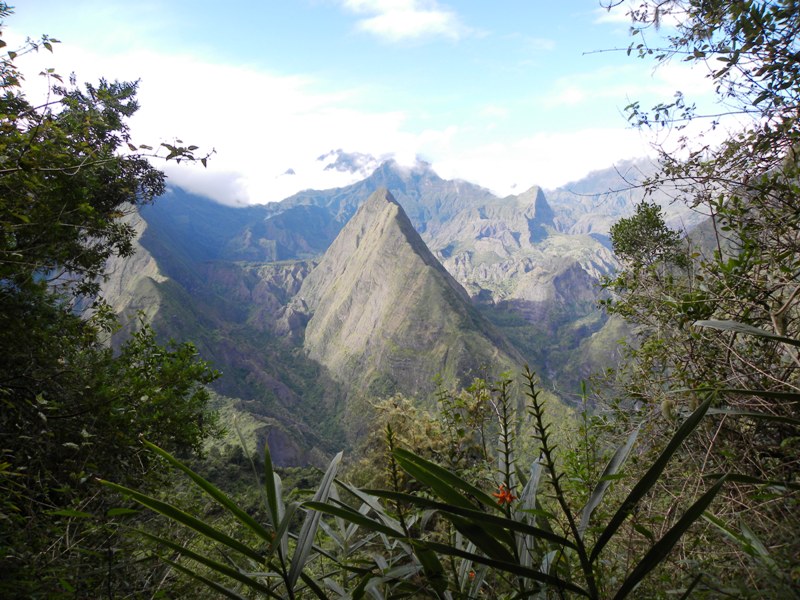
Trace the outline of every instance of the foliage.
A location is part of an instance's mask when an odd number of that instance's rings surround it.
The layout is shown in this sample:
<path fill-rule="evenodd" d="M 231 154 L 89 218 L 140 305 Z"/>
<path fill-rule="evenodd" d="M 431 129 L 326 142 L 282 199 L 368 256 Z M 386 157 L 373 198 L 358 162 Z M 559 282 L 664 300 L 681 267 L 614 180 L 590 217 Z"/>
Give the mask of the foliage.
<path fill-rule="evenodd" d="M 624 269 L 607 283 L 616 294 L 606 307 L 638 327 L 637 341 L 629 347 L 629 361 L 620 375 L 621 395 L 640 400 L 652 438 L 666 436 L 673 420 L 696 406 L 696 394 L 685 391 L 702 388 L 719 390 L 718 404 L 709 412 L 726 415 L 701 432 L 696 444 L 683 455 L 683 465 L 665 479 L 664 493 L 679 496 L 686 485 L 704 486 L 704 474 L 733 471 L 743 477 L 727 488 L 725 502 L 718 514 L 726 524 L 719 528 L 732 547 L 721 541 L 706 558 L 721 581 L 741 595 L 781 595 L 800 588 L 797 572 L 789 576 L 799 550 L 796 483 L 800 453 L 796 444 L 800 383 L 800 355 L 791 340 L 800 338 L 800 214 L 797 210 L 800 136 L 800 71 L 798 65 L 800 14 L 794 1 L 644 0 L 631 9 L 633 41 L 628 52 L 661 64 L 678 59 L 706 70 L 719 99 L 720 111 L 714 114 L 701 113 L 682 92 L 648 111 L 635 102 L 628 107 L 630 122 L 644 128 L 673 130 L 679 135 L 676 152 L 659 146 L 661 170 L 644 184 L 648 191 L 660 190 L 708 215 L 708 219 L 678 245 L 680 259 L 666 268 L 651 268 L 646 256 L 625 256 L 630 221 L 622 221 L 613 231 L 613 244 L 626 260 Z M 710 129 L 729 123 L 734 115 L 738 124 L 721 144 L 713 145 L 697 134 L 697 126 L 706 123 Z M 708 538 L 687 540 L 696 560 L 704 560 L 698 546 Z M 762 549 L 779 568 L 765 569 L 756 548 Z M 651 39 L 666 30 L 661 47 Z M 731 524 L 743 519 L 748 523 L 747 531 Z M 664 224 L 654 218 L 653 228 L 660 231 Z M 741 545 L 751 535 L 760 542 Z M 782 481 L 777 489 L 764 483 Z M 731 559 L 718 560 L 727 551 Z"/>
<path fill-rule="evenodd" d="M 214 418 L 206 409 L 207 396 L 204 386 L 217 376 L 189 344 L 158 346 L 151 330 L 144 327 L 115 355 L 105 342 L 114 320 L 96 295 L 109 257 L 130 255 L 133 230 L 121 217 L 135 205 L 149 202 L 164 191 L 164 177 L 132 143 L 126 120 L 137 110 L 135 83 L 102 82 L 79 89 L 72 80 L 67 86 L 51 69 L 42 73 L 53 86 L 43 104 L 30 102 L 23 90 L 24 77 L 15 62 L 28 52 L 52 49 L 57 40 L 46 36 L 0 56 L 0 433 L 0 493 L 0 595 L 7 597 L 93 595 L 101 584 L 106 593 L 136 587 L 132 558 L 114 556 L 121 546 L 115 514 L 106 514 L 111 497 L 92 482 L 97 474 L 147 486 L 156 482 L 153 465 L 137 439 L 142 433 L 179 453 L 200 449 L 203 438 L 215 430 Z M 192 157 L 190 147 L 176 148 L 175 159 Z M 7 17 L 12 11 L 0 2 L 0 17 Z"/>
<path fill-rule="evenodd" d="M 644 546 L 632 532 L 637 525 L 634 516 L 660 479 L 670 460 L 701 422 L 712 404 L 713 393 L 681 424 L 647 471 L 622 494 L 615 511 L 606 505 L 612 484 L 623 485 L 623 468 L 638 438 L 637 428 L 613 454 L 580 508 L 575 509 L 562 483 L 572 474 L 560 467 L 533 374 L 526 371 L 524 380 L 540 454 L 528 476 L 518 471 L 513 455 L 510 381 L 502 381 L 497 389 L 497 471 L 493 492 L 464 479 L 459 474 L 398 446 L 391 426 L 387 427 L 389 489 L 362 490 L 337 480 L 338 487 L 353 500 L 342 502 L 333 483 L 341 454 L 333 459 L 311 501 L 283 506 L 280 479 L 274 474 L 268 448 L 265 452 L 263 499 L 269 525 L 257 522 L 217 488 L 161 449 L 147 445 L 189 476 L 209 497 L 250 531 L 249 545 L 168 503 L 117 484 L 104 484 L 199 534 L 198 539 L 210 542 L 227 559 L 224 563 L 163 538 L 157 540 L 169 552 L 184 559 L 181 563 L 165 558 L 174 568 L 199 580 L 226 597 L 238 598 L 248 591 L 264 597 L 315 597 L 390 598 L 407 596 L 444 598 L 463 597 L 627 597 L 666 557 L 677 542 L 704 513 L 724 484 L 725 476 L 720 476 L 682 512 L 661 537 Z M 641 555 L 631 566 L 621 565 L 615 557 L 627 549 Z M 292 526 L 292 514 L 304 508 L 306 512 L 299 534 Z M 413 485 L 400 484 L 400 471 Z M 310 542 L 318 527 L 320 535 L 315 545 Z M 551 493 L 542 493 L 546 481 Z"/>
<path fill-rule="evenodd" d="M 676 261 L 685 262 L 680 251 L 680 234 L 666 227 L 661 209 L 658 205 L 644 201 L 637 206 L 635 214 L 628 218 L 622 218 L 611 227 L 610 234 L 613 241 L 613 248 L 616 255 L 622 262 L 637 268 L 644 268 L 659 264 L 666 265 Z"/>

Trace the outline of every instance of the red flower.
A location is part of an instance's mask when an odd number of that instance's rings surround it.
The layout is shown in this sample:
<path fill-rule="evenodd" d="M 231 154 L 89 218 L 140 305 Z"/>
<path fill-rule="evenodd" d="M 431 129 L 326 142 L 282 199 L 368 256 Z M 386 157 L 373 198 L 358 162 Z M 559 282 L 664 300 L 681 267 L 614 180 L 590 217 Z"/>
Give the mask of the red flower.
<path fill-rule="evenodd" d="M 505 484 L 501 484 L 498 489 L 498 492 L 493 493 L 492 496 L 496 498 L 499 505 L 507 504 L 510 505 L 517 497 L 507 488 L 506 488 Z"/>
<path fill-rule="evenodd" d="M 476 574 L 474 570 L 470 570 L 468 574 L 468 576 L 470 580 L 474 580 Z"/>

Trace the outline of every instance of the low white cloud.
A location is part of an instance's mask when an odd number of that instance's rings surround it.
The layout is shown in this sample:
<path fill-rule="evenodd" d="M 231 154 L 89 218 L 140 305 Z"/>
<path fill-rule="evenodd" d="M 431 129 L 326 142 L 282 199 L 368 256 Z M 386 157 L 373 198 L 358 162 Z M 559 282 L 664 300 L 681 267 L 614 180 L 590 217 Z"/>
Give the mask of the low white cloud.
<path fill-rule="evenodd" d="M 122 80 L 141 79 L 138 97 L 142 107 L 131 123 L 135 141 L 153 146 L 179 138 L 204 150 L 217 149 L 205 169 L 200 166 L 158 162 L 158 166 L 165 169 L 171 182 L 223 203 L 248 204 L 277 201 L 306 188 L 323 189 L 351 184 L 364 175 L 328 168 L 316 158 L 335 149 L 397 159 L 401 164 L 412 165 L 419 155 L 429 161 L 442 176 L 466 179 L 504 194 L 534 185 L 553 187 L 622 159 L 641 156 L 649 150 L 638 132 L 616 128 L 591 128 L 581 132 L 528 135 L 521 132 L 516 137 L 487 135 L 475 145 L 475 132 L 458 123 L 445 121 L 425 130 L 413 130 L 411 116 L 400 110 L 366 111 L 357 108 L 366 89 L 337 88 L 313 77 L 269 72 L 246 65 L 236 66 L 215 63 L 184 55 L 157 54 L 146 50 L 98 55 L 64 43 L 55 54 L 42 53 L 19 60 L 29 74 L 29 83 L 44 87 L 36 73 L 50 65 L 65 77 L 73 69 L 82 81 L 94 81 L 108 73 Z M 506 119 L 507 109 L 500 105 L 485 105 L 480 115 L 488 124 Z M 577 93 L 602 93 L 601 84 L 609 81 L 573 80 Z M 670 85 L 685 76 L 668 70 L 664 73 Z"/>
<path fill-rule="evenodd" d="M 596 128 L 566 133 L 553 132 L 537 134 L 512 142 L 497 142 L 456 152 L 440 161 L 433 161 L 433 166 L 442 177 L 463 179 L 478 183 L 501 195 L 521 192 L 535 185 L 550 188 L 557 187 L 578 179 L 592 171 L 606 168 L 621 160 L 645 156 L 652 153 L 647 139 L 637 131 L 627 129 Z"/>
<path fill-rule="evenodd" d="M 642 64 L 600 68 L 590 72 L 573 74 L 556 80 L 539 101 L 548 108 L 556 108 L 566 106 L 595 105 L 600 101 L 612 101 L 620 105 L 628 101 L 640 100 L 643 109 L 659 103 L 671 101 L 677 91 L 685 91 L 687 99 L 697 100 L 705 104 L 712 102 L 716 97 L 712 82 L 706 77 L 707 71 L 703 65 L 669 62 L 654 69 Z"/>
<path fill-rule="evenodd" d="M 468 30 L 461 22 L 457 14 L 449 8 L 441 6 L 432 0 L 344 0 L 343 6 L 352 12 L 364 16 L 358 20 L 357 27 L 361 30 L 378 36 L 382 39 L 392 42 L 429 37 L 444 37 L 456 40 L 462 37 Z"/>
<path fill-rule="evenodd" d="M 19 60 L 28 75 L 26 92 L 41 98 L 46 92 L 46 82 L 36 73 L 50 66 L 65 77 L 74 69 L 80 81 L 94 82 L 108 73 L 121 80 L 140 80 L 137 97 L 141 108 L 130 121 L 135 143 L 157 147 L 161 142 L 174 143 L 175 139 L 201 147 L 196 154 L 216 149 L 207 166 L 156 162 L 175 184 L 225 203 L 258 203 L 276 201 L 305 188 L 321 189 L 349 184 L 359 178 L 353 174 L 328 169 L 315 158 L 334 149 L 383 156 L 396 156 L 401 161 L 412 165 L 421 144 L 434 143 L 440 132 L 408 133 L 405 113 L 401 111 L 363 111 L 352 107 L 361 90 L 339 89 L 332 92 L 312 77 L 272 73 L 246 66 L 216 64 L 191 57 L 139 52 L 98 56 L 72 45 L 62 45 L 54 54 L 42 53 Z"/>

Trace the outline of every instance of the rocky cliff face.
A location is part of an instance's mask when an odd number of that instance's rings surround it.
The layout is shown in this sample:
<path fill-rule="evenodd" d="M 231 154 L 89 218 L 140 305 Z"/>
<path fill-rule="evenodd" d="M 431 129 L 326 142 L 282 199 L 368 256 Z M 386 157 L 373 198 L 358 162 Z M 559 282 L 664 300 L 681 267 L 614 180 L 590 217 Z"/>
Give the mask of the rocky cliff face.
<path fill-rule="evenodd" d="M 430 252 L 395 199 L 384 189 L 373 193 L 348 223 L 304 282 L 296 299 L 312 314 L 305 331 L 304 347 L 309 356 L 327 367 L 336 379 L 357 390 L 378 394 L 400 391 L 411 395 L 431 393 L 437 374 L 447 382 L 464 382 L 480 374 L 482 367 L 519 366 L 521 359 L 471 305 L 468 295 Z"/>

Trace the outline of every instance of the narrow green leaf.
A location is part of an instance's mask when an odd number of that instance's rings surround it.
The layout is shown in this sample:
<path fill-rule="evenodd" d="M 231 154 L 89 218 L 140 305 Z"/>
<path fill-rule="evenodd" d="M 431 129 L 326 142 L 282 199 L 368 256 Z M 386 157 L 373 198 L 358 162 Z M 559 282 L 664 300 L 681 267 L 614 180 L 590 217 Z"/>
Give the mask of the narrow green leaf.
<path fill-rule="evenodd" d="M 490 514 L 473 508 L 465 508 L 400 492 L 380 490 L 370 490 L 376 495 L 390 499 L 410 503 L 424 509 L 435 510 L 447 518 L 451 515 L 456 515 L 470 519 L 475 523 L 484 526 L 493 527 L 495 536 L 499 539 L 503 537 L 502 529 L 532 535 L 546 540 L 556 544 L 565 546 L 573 549 L 577 549 L 576 545 L 568 539 L 538 527 L 532 526 L 520 521 L 503 516 Z"/>
<path fill-rule="evenodd" d="M 335 506 L 330 504 L 319 502 L 310 501 L 304 503 L 304 507 L 323 513 L 342 518 L 350 522 L 365 528 L 371 531 L 378 532 L 393 538 L 401 538 L 405 537 L 405 533 L 399 529 L 394 529 L 363 514 L 344 506 Z"/>
<path fill-rule="evenodd" d="M 292 589 L 295 585 L 301 573 L 311 549 L 321 516 L 320 512 L 312 510 L 308 512 L 298 537 L 295 550 L 290 567 L 287 585 Z M 343 453 L 339 452 L 331 461 L 312 500 L 316 502 L 326 502 L 330 489 L 334 482 L 337 469 L 342 457 Z"/>
<path fill-rule="evenodd" d="M 472 520 L 464 518 L 454 514 L 446 514 L 446 517 L 461 534 L 472 542 L 486 555 L 493 559 L 505 562 L 512 562 L 515 560 L 511 551 L 499 541 L 483 527 Z M 511 541 L 513 544 L 513 537 Z"/>
<path fill-rule="evenodd" d="M 784 416 L 758 412 L 742 410 L 726 407 L 722 407 L 718 408 L 710 408 L 708 412 L 709 416 L 714 414 L 732 416 L 739 416 L 762 420 L 780 422 L 797 426 L 800 426 L 800 419 Z"/>
<path fill-rule="evenodd" d="M 513 514 L 515 521 L 533 525 L 537 517 L 530 511 L 536 511 L 537 494 L 543 468 L 541 459 L 536 459 L 531 466 L 530 475 L 527 482 L 524 486 L 518 502 L 514 507 Z M 517 555 L 523 567 L 533 567 L 533 558 L 532 553 L 537 535 L 525 534 L 515 531 Z"/>
<path fill-rule="evenodd" d="M 204 565 L 219 574 L 230 578 L 257 592 L 264 594 L 272 598 L 281 599 L 282 597 L 252 577 L 226 564 L 216 561 L 169 540 L 140 530 L 139 534 L 173 550 L 184 557 Z"/>
<path fill-rule="evenodd" d="M 280 548 L 284 556 L 288 550 L 288 533 L 289 527 L 294 517 L 295 512 L 299 507 L 299 503 L 294 502 L 289 505 L 279 525 L 275 530 L 274 539 L 271 541 L 267 551 L 267 557 L 272 556 L 276 550 Z"/>
<path fill-rule="evenodd" d="M 135 515 L 140 513 L 142 511 L 138 510 L 129 508 L 111 508 L 106 512 L 106 516 L 111 517 L 124 516 Z"/>
<path fill-rule="evenodd" d="M 734 321 L 726 320 L 699 320 L 694 323 L 695 326 L 706 327 L 724 331 L 731 331 L 757 337 L 770 339 L 795 346 L 800 346 L 800 340 L 778 335 L 753 326 Z"/>
<path fill-rule="evenodd" d="M 610 460 L 603 472 L 590 497 L 581 512 L 581 520 L 578 529 L 579 535 L 583 536 L 587 527 L 592 514 L 600 504 L 612 481 L 612 478 L 617 476 L 619 470 L 627 459 L 640 432 L 640 428 L 636 427 L 629 435 L 625 443 L 618 448 Z"/>
<path fill-rule="evenodd" d="M 371 509 L 384 525 L 399 531 L 402 529 L 400 522 L 388 514 L 375 496 L 348 484 L 337 480 L 338 484 Z"/>
<path fill-rule="evenodd" d="M 305 573 L 301 573 L 301 578 L 306 585 L 316 596 L 318 598 L 322 600 L 328 600 L 328 597 L 325 593 L 320 587 L 315 580 Z"/>
<path fill-rule="evenodd" d="M 273 538 L 272 534 L 268 531 L 259 523 L 243 510 L 223 492 L 215 486 L 196 473 L 183 463 L 164 450 L 153 444 L 145 440 L 144 445 L 151 450 L 188 475 L 194 482 L 200 488 L 229 512 L 252 532 L 265 541 L 271 542 Z"/>
<path fill-rule="evenodd" d="M 637 565 L 621 586 L 614 597 L 614 600 L 620 600 L 626 597 L 648 573 L 658 566 L 666 557 L 678 541 L 694 522 L 701 517 L 706 509 L 711 503 L 725 482 L 725 477 L 722 477 L 686 511 L 678 522 L 655 544 L 651 548 Z"/>
<path fill-rule="evenodd" d="M 446 501 L 469 508 L 475 505 L 455 490 L 459 489 L 468 494 L 468 496 L 497 511 L 498 506 L 494 498 L 451 472 L 406 450 L 397 448 L 394 452 L 395 457 L 403 469 L 423 483 L 427 484 Z"/>
<path fill-rule="evenodd" d="M 163 557 L 160 559 L 176 570 L 181 572 L 199 581 L 216 592 L 234 600 L 246 600 L 245 597 L 214 581 L 209 579 L 190 569 L 176 562 Z"/>
<path fill-rule="evenodd" d="M 55 510 L 47 511 L 47 514 L 54 516 L 59 516 L 73 518 L 91 518 L 94 516 L 90 513 L 89 513 L 72 509 L 61 509 Z"/>
<path fill-rule="evenodd" d="M 435 542 L 427 542 L 427 546 L 432 550 L 440 554 L 464 558 L 500 571 L 549 585 L 557 590 L 569 591 L 589 598 L 588 592 L 572 583 L 551 575 L 532 569 L 523 567 L 515 563 L 508 563 L 492 559 L 479 554 L 467 552 L 446 544 Z"/>
<path fill-rule="evenodd" d="M 683 442 L 694 430 L 699 424 L 710 406 L 714 396 L 710 393 L 707 399 L 685 420 L 670 440 L 666 447 L 647 471 L 636 484 L 602 532 L 590 555 L 590 561 L 593 562 L 646 493 L 657 483 L 658 479 L 672 456 L 678 449 Z"/>
<path fill-rule="evenodd" d="M 444 568 L 436 553 L 424 543 L 416 541 L 412 541 L 412 546 L 414 549 L 414 553 L 421 565 L 427 579 L 435 591 L 441 594 L 447 589 L 448 583 Z"/>
<path fill-rule="evenodd" d="M 265 443 L 264 450 L 264 461 L 265 481 L 268 509 L 273 527 L 277 529 L 280 519 L 278 512 L 278 496 L 273 465 L 268 443 Z"/>
<path fill-rule="evenodd" d="M 126 487 L 103 480 L 99 480 L 101 484 L 130 497 L 146 507 L 167 517 L 172 521 L 193 529 L 208 539 L 219 543 L 259 563 L 263 562 L 263 556 L 246 545 L 187 513 L 169 504 Z"/>
<path fill-rule="evenodd" d="M 791 482 L 776 480 L 766 480 L 747 475 L 731 473 L 727 474 L 712 473 L 710 474 L 704 474 L 702 478 L 709 479 L 717 479 L 722 477 L 726 477 L 727 481 L 734 483 L 748 484 L 776 488 L 780 488 L 784 490 L 789 490 L 800 491 L 800 483 Z"/>
<path fill-rule="evenodd" d="M 800 393 L 796 392 L 775 391 L 732 388 L 721 388 L 713 390 L 719 394 L 731 394 L 746 395 L 774 399 L 790 402 L 796 402 L 800 401 Z M 669 393 L 704 392 L 709 392 L 708 388 L 700 389 L 681 389 L 673 390 Z"/>

